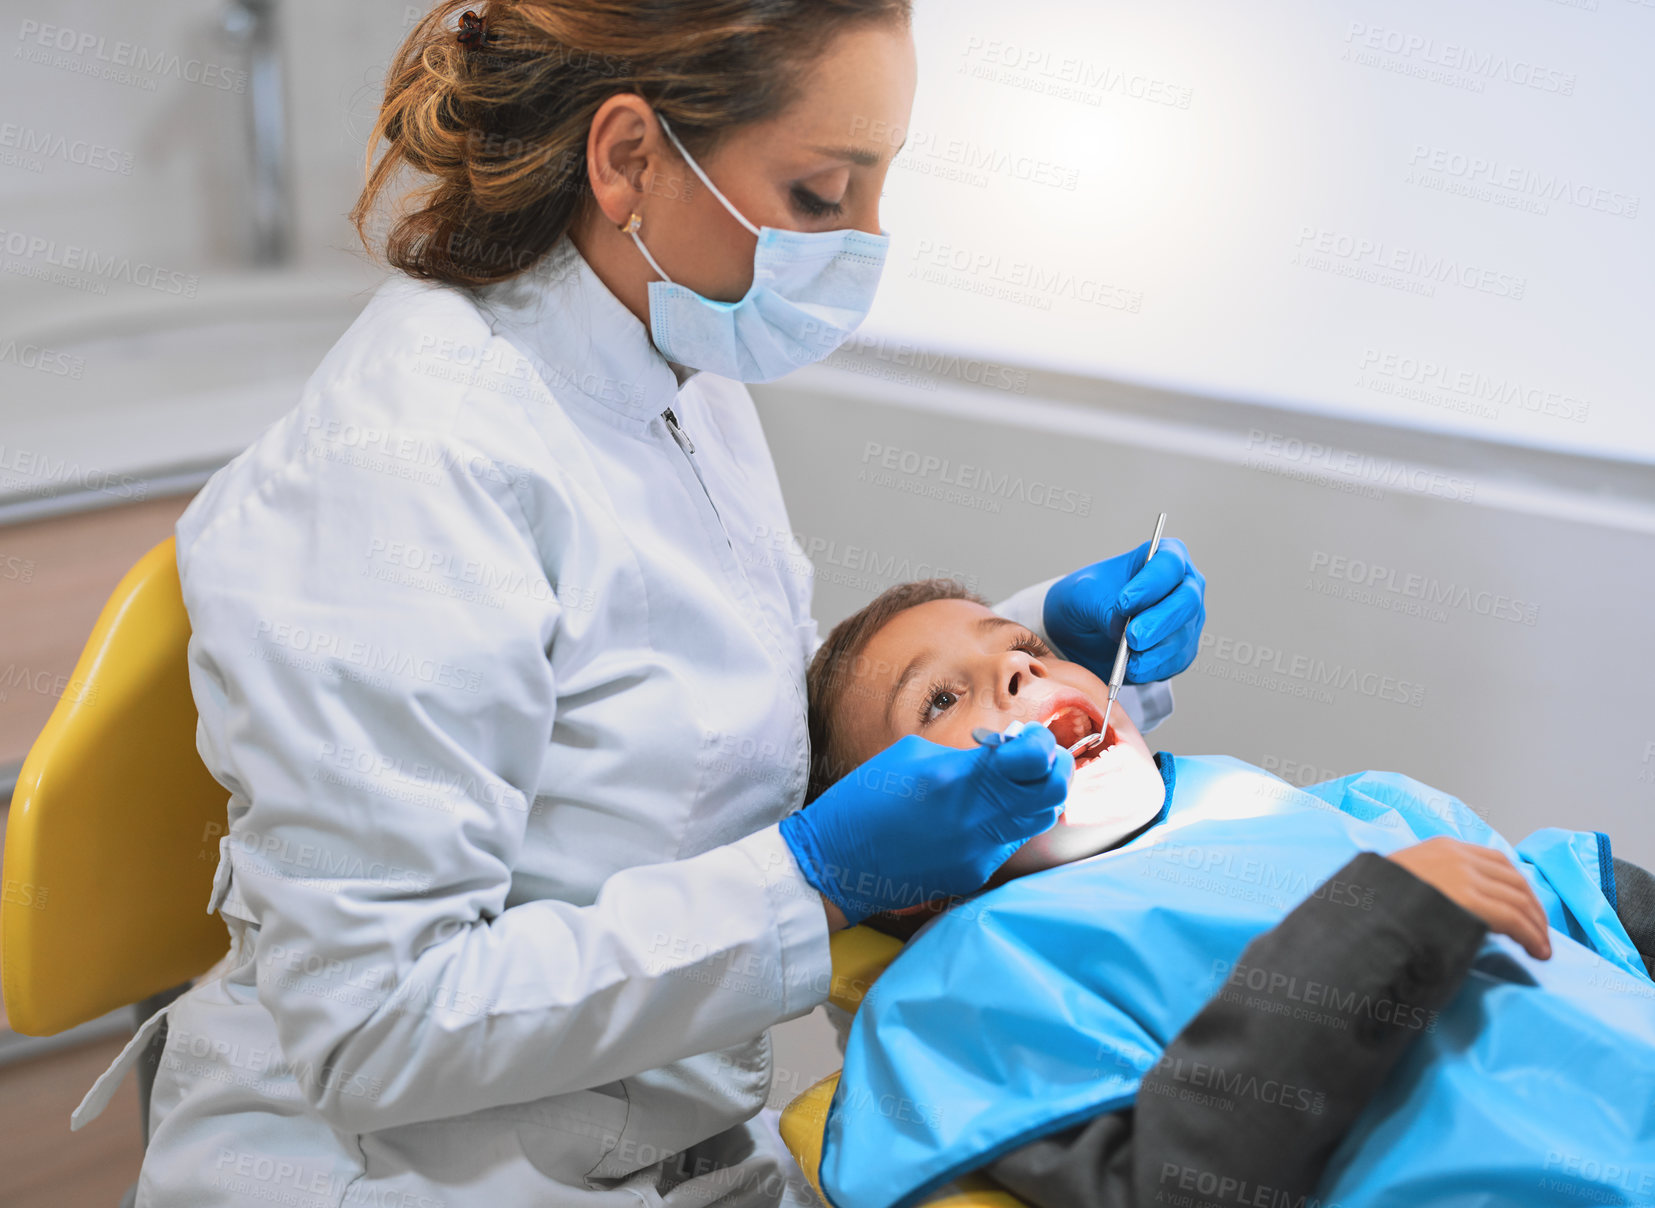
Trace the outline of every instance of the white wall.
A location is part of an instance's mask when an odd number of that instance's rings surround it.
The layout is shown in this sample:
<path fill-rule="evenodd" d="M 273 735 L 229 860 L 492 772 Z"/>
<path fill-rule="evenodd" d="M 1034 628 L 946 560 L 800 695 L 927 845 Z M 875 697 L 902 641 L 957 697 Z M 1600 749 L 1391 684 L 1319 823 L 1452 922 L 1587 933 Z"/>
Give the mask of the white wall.
<path fill-rule="evenodd" d="M 920 86 L 908 142 L 889 181 L 882 219 L 895 238 L 888 276 L 869 333 L 1116 378 L 1537 444 L 1655 460 L 1655 414 L 1649 385 L 1655 362 L 1655 155 L 1655 5 L 1645 0 L 1289 0 L 1276 3 L 919 0 Z"/>
<path fill-rule="evenodd" d="M 1655 188 L 1655 82 L 1644 67 L 1655 47 L 1653 0 L 1288 1 L 1263 7 L 1185 0 L 1148 5 L 1070 0 L 917 0 L 921 85 L 906 147 L 890 177 L 883 217 L 895 240 L 885 288 L 866 329 L 870 338 L 989 353 L 1002 359 L 1229 397 L 1655 462 L 1655 417 L 1648 386 L 1655 363 L 1655 241 L 1648 201 Z M 50 267 L 48 255 L 15 252 L 19 235 L 129 259 L 210 288 L 245 264 L 250 236 L 242 53 L 220 32 L 224 0 L 81 1 L 0 9 L 0 41 L 9 46 L 0 110 L 0 333 L 45 311 L 165 297 L 117 279 L 94 297 L 82 272 L 50 283 L 21 274 Z M 355 196 L 384 64 L 425 6 L 405 0 L 286 0 L 281 9 L 299 265 L 307 272 L 353 272 L 364 262 L 344 216 Z M 52 377 L 0 359 L 1 403 L 62 414 L 47 453 L 74 453 L 78 399 L 58 397 Z M 169 66 L 102 79 L 124 44 Z M 101 167 L 73 161 L 92 147 Z"/>
<path fill-rule="evenodd" d="M 0 5 L 0 40 L 7 66 L 0 83 L 0 175 L 0 228 L 142 259 L 183 274 L 212 273 L 241 267 L 249 253 L 245 56 L 221 29 L 226 0 L 178 0 L 133 4 L 112 0 L 79 0 L 73 3 Z M 298 222 L 297 256 L 302 262 L 328 264 L 357 254 L 345 215 L 359 190 L 366 134 L 377 106 L 384 65 L 421 7 L 390 0 L 283 0 L 279 20 L 287 77 L 290 160 Z M 63 294 L 65 287 L 25 280 L 12 271 L 0 276 L 0 305 L 9 310 Z M 8 263 L 20 256 L 0 241 L 0 252 Z"/>
<path fill-rule="evenodd" d="M 0 6 L 0 41 L 7 65 L 0 75 L 0 504 L 11 516 L 60 505 L 49 497 L 88 490 L 117 503 L 142 497 L 156 471 L 219 465 L 296 402 L 301 385 L 383 275 L 363 253 L 345 216 L 360 188 L 366 135 L 378 103 L 384 65 L 420 9 L 388 0 L 284 0 L 278 21 L 287 73 L 287 147 L 294 239 L 291 265 L 253 271 L 247 53 L 223 32 L 227 0 L 132 4 L 84 0 L 78 3 Z"/>

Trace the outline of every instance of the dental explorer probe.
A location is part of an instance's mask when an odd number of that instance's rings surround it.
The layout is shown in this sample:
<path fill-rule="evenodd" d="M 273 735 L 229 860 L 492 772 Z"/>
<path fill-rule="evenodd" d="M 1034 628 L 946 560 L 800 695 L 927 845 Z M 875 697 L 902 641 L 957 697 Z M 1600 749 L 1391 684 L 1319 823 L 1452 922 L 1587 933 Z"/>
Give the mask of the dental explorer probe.
<path fill-rule="evenodd" d="M 1108 720 L 1122 684 L 1129 652 L 1124 625 L 1109 683 L 1108 698 L 1102 722 L 1098 731 L 1079 740 L 1067 749 L 1072 756 L 1078 756 L 1094 746 L 1106 741 Z M 1000 745 L 1021 731 L 1025 723 L 1014 721 L 1001 733 L 985 727 L 975 727 L 971 733 L 972 739 L 981 745 L 992 746 Z M 1145 561 L 1146 567 L 1158 549 L 1167 517 L 1166 512 L 1160 512 Z"/>
<path fill-rule="evenodd" d="M 1072 755 L 1077 755 L 1095 745 L 1103 743 L 1106 739 L 1108 722 L 1118 694 L 1123 683 L 1129 652 L 1124 624 L 1108 686 L 1108 698 L 1102 724 L 1097 732 L 1078 742 L 1069 749 Z M 1146 567 L 1158 550 L 1167 517 L 1166 512 L 1160 512 L 1145 562 Z"/>

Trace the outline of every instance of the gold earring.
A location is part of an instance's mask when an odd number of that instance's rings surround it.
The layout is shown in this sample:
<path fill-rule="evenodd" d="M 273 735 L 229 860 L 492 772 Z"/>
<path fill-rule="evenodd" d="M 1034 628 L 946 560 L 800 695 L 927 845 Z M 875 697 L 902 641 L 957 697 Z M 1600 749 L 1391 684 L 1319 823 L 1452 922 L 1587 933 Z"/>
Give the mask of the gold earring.
<path fill-rule="evenodd" d="M 628 219 L 618 225 L 618 229 L 623 233 L 631 234 L 637 232 L 641 227 L 641 216 L 635 212 L 631 212 Z"/>

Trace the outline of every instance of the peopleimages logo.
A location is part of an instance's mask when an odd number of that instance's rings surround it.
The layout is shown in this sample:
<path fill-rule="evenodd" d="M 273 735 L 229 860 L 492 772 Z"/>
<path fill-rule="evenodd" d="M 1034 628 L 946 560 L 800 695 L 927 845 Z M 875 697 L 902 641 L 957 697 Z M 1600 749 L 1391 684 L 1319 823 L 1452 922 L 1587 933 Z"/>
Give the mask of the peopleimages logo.
<path fill-rule="evenodd" d="M 1090 514 L 1092 495 L 1008 472 L 998 472 L 986 467 L 869 440 L 864 446 L 859 480 L 875 481 L 888 486 L 879 476 L 901 475 L 906 479 L 934 484 L 937 488 L 957 488 L 987 497 L 988 501 L 1007 500 L 1083 517 Z"/>
<path fill-rule="evenodd" d="M 230 68 L 133 43 L 26 18 L 20 24 L 16 57 L 48 66 L 71 68 L 79 73 L 127 84 L 144 84 L 145 90 L 154 91 L 153 80 L 140 80 L 139 75 L 169 77 L 185 82 L 237 93 L 244 93 L 249 74 L 240 68 Z M 50 51 L 64 57 L 61 61 L 52 57 Z"/>
<path fill-rule="evenodd" d="M 1537 622 L 1540 605 L 1501 593 L 1485 590 L 1376 562 L 1326 551 L 1313 551 L 1308 569 L 1312 576 L 1320 576 L 1358 587 L 1390 593 L 1406 599 L 1533 627 Z"/>
<path fill-rule="evenodd" d="M 1269 469 L 1272 464 L 1298 463 L 1312 471 L 1325 473 L 1330 483 L 1345 481 L 1362 486 L 1398 488 L 1447 500 L 1469 502 L 1475 494 L 1475 482 L 1398 459 L 1383 457 L 1259 429 L 1249 429 L 1244 464 L 1254 469 Z"/>
<path fill-rule="evenodd" d="M 1368 347 L 1358 360 L 1359 384 L 1374 391 L 1477 414 L 1487 419 L 1501 419 L 1500 407 L 1575 422 L 1586 422 L 1590 412 L 1591 402 L 1563 391 L 1546 389 L 1516 378 L 1431 359 Z"/>
<path fill-rule="evenodd" d="M 129 152 L 83 139 L 73 139 L 61 134 L 5 122 L 0 124 L 0 148 L 14 151 L 23 156 L 36 156 L 123 175 L 132 175 L 135 160 Z"/>
<path fill-rule="evenodd" d="M 9 339 L 0 342 L 0 364 L 10 364 L 56 376 L 65 376 L 79 381 L 85 370 L 85 363 L 82 357 L 30 343 L 22 343 Z"/>
<path fill-rule="evenodd" d="M 1577 180 L 1558 172 L 1544 172 L 1494 158 L 1421 143 L 1416 145 L 1408 161 L 1410 167 L 1548 202 L 1561 201 L 1579 208 L 1597 211 L 1616 217 L 1637 218 L 1641 198 Z"/>
<path fill-rule="evenodd" d="M 0 484 L 11 493 L 53 494 L 63 490 L 75 488 L 106 493 L 119 498 L 142 500 L 147 497 L 149 485 L 130 474 L 117 475 L 46 453 L 9 446 L 0 441 Z"/>
<path fill-rule="evenodd" d="M 1053 298 L 1136 314 L 1142 310 L 1143 292 L 1077 274 L 1069 268 L 1008 257 L 984 249 L 922 239 L 916 242 L 910 275 L 931 284 L 939 284 L 1006 300 L 1026 302 L 1049 310 Z"/>
<path fill-rule="evenodd" d="M 1519 56 L 1515 57 L 1477 49 L 1406 31 L 1350 21 L 1345 38 L 1346 47 L 1382 53 L 1407 61 L 1413 61 L 1453 73 L 1462 73 L 1480 83 L 1491 80 L 1572 97 L 1577 78 L 1575 74 Z"/>
<path fill-rule="evenodd" d="M 823 537 L 775 529 L 762 524 L 755 527 L 753 545 L 778 557 L 769 560 L 770 564 L 784 570 L 794 558 L 802 558 L 804 564 L 794 568 L 801 573 L 812 568 L 819 578 L 832 568 L 840 568 L 884 585 L 933 578 L 955 579 L 975 591 L 977 576 L 922 559 L 882 552 L 870 547 Z"/>
<path fill-rule="evenodd" d="M 1415 291 L 1433 297 L 1436 284 L 1447 284 L 1520 302 L 1526 293 L 1527 278 L 1456 258 L 1387 243 L 1383 240 L 1302 223 L 1295 245 L 1304 267 L 1321 269 L 1365 280 L 1386 284 L 1388 277 L 1422 288 Z M 1352 271 L 1337 272 L 1338 264 Z"/>
<path fill-rule="evenodd" d="M 1194 89 L 1139 72 L 1123 70 L 1110 64 L 1059 53 L 1047 48 L 971 36 L 961 56 L 966 60 L 961 70 L 972 77 L 1096 106 L 1108 95 L 1186 110 L 1190 107 Z"/>
<path fill-rule="evenodd" d="M 827 363 L 843 368 L 849 368 L 857 355 L 867 355 L 903 368 L 911 368 L 926 378 L 949 377 L 969 384 L 1007 390 L 1020 394 L 1027 393 L 1028 372 L 981 359 L 952 353 L 925 349 L 916 344 L 858 332 L 843 344 Z"/>
<path fill-rule="evenodd" d="M 198 284 L 196 276 L 162 268 L 127 256 L 101 253 L 93 248 L 30 235 L 20 231 L 0 229 L 0 252 L 32 261 L 38 261 L 55 268 L 89 274 L 93 277 L 115 281 L 124 281 L 137 286 L 189 298 L 195 297 Z"/>
<path fill-rule="evenodd" d="M 978 143 L 966 137 L 940 135 L 936 132 L 909 128 L 857 115 L 851 122 L 852 135 L 866 135 L 902 151 L 892 165 L 928 175 L 947 175 L 943 169 L 958 169 L 958 178 L 974 184 L 987 184 L 987 176 L 994 175 L 1073 192 L 1078 188 L 1078 168 L 1037 158 L 1020 151 L 1010 151 Z"/>
<path fill-rule="evenodd" d="M 1417 706 L 1423 703 L 1425 686 L 1384 673 L 1308 655 L 1291 653 L 1263 643 L 1228 638 L 1204 629 L 1198 641 L 1199 651 L 1206 656 L 1204 672 L 1215 675 L 1214 661 L 1245 670 L 1267 681 L 1272 679 L 1313 688 L 1338 688 L 1376 699 Z M 1245 677 L 1228 674 L 1219 677 L 1246 681 Z"/>

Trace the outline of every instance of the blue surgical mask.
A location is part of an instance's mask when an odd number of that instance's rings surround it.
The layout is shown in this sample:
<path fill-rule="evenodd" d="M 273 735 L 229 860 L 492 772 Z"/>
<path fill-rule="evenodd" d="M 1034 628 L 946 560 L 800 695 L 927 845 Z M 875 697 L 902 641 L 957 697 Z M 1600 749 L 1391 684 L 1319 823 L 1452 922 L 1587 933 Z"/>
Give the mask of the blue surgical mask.
<path fill-rule="evenodd" d="M 853 228 L 814 233 L 755 226 L 725 198 L 661 118 L 662 128 L 699 178 L 732 215 L 757 236 L 752 283 L 744 298 L 734 303 L 712 300 L 670 279 L 638 237 L 636 221 L 625 228 L 660 279 L 648 285 L 650 328 L 655 346 L 672 362 L 746 382 L 765 382 L 827 357 L 853 333 L 872 305 L 889 244 L 889 234 L 871 235 Z"/>

